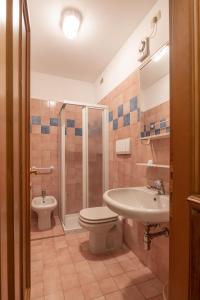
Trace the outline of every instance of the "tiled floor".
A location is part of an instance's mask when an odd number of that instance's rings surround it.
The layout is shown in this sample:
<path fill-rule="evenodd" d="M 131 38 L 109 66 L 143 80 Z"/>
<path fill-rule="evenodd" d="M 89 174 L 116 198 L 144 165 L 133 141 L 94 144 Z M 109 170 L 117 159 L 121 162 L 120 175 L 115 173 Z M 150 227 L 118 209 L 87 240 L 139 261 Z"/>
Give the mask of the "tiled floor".
<path fill-rule="evenodd" d="M 111 254 L 96 256 L 89 253 L 88 246 L 88 232 L 70 234 L 60 237 L 31 241 L 32 265 L 31 271 L 32 277 L 32 284 L 31 299 L 40 300 L 88 300 L 92 299 L 99 300 L 143 300 L 147 299 L 156 300 L 162 300 L 162 284 L 138 259 L 134 254 L 125 247 Z"/>
<path fill-rule="evenodd" d="M 38 228 L 38 223 L 37 218 L 31 218 L 31 240 L 35 240 L 47 238 L 54 237 L 56 237 L 64 235 L 64 231 L 62 225 L 61 226 L 60 220 L 58 216 L 53 216 L 52 224 L 52 228 L 50 230 L 40 231 Z"/>

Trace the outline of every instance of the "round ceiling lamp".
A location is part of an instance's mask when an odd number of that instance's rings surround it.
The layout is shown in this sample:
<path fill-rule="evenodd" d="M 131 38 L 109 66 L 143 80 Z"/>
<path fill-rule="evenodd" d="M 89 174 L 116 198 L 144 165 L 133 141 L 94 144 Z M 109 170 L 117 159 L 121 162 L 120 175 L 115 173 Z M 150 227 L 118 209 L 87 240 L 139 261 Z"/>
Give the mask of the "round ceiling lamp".
<path fill-rule="evenodd" d="M 67 38 L 72 40 L 76 38 L 77 38 L 79 30 L 80 30 L 82 19 L 82 17 L 79 11 L 75 9 L 71 8 L 69 8 L 65 10 L 62 15 L 61 24 L 62 30 L 65 35 Z"/>

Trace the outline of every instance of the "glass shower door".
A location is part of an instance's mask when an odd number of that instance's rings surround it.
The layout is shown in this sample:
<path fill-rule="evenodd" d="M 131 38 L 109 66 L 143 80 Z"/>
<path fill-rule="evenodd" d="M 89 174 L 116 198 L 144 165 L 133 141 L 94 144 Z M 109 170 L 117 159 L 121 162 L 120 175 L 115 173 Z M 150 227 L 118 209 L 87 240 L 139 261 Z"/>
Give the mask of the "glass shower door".
<path fill-rule="evenodd" d="M 83 207 L 82 180 L 83 176 L 82 175 L 82 107 L 77 105 L 66 105 L 65 110 L 65 223 L 64 221 L 66 227 L 74 226 L 77 222 L 77 215 Z"/>
<path fill-rule="evenodd" d="M 88 207 L 102 206 L 103 202 L 103 197 L 102 199 L 103 191 L 103 134 L 102 121 L 103 113 L 102 109 L 88 108 Z"/>

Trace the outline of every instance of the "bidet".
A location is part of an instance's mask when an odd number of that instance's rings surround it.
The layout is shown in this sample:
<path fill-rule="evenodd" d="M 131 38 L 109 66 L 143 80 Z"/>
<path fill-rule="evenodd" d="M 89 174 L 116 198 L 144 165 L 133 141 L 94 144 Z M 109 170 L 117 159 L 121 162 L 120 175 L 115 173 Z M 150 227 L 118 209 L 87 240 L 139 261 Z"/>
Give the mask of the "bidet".
<path fill-rule="evenodd" d="M 52 196 L 47 196 L 43 194 L 41 195 L 43 196 L 33 198 L 32 201 L 31 206 L 34 212 L 35 211 L 37 213 L 38 217 L 38 229 L 41 230 L 47 230 L 51 228 L 51 215 L 53 211 L 57 206 L 57 200 Z"/>

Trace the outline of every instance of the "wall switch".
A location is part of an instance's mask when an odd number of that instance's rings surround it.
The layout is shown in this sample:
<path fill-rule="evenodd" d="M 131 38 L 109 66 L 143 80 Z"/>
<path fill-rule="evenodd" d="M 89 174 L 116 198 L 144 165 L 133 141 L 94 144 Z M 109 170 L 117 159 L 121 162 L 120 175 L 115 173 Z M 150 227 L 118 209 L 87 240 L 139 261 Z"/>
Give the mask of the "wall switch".
<path fill-rule="evenodd" d="M 131 139 L 129 138 L 125 138 L 127 139 L 120 139 L 116 141 L 116 153 L 117 155 L 122 154 L 131 154 Z"/>

